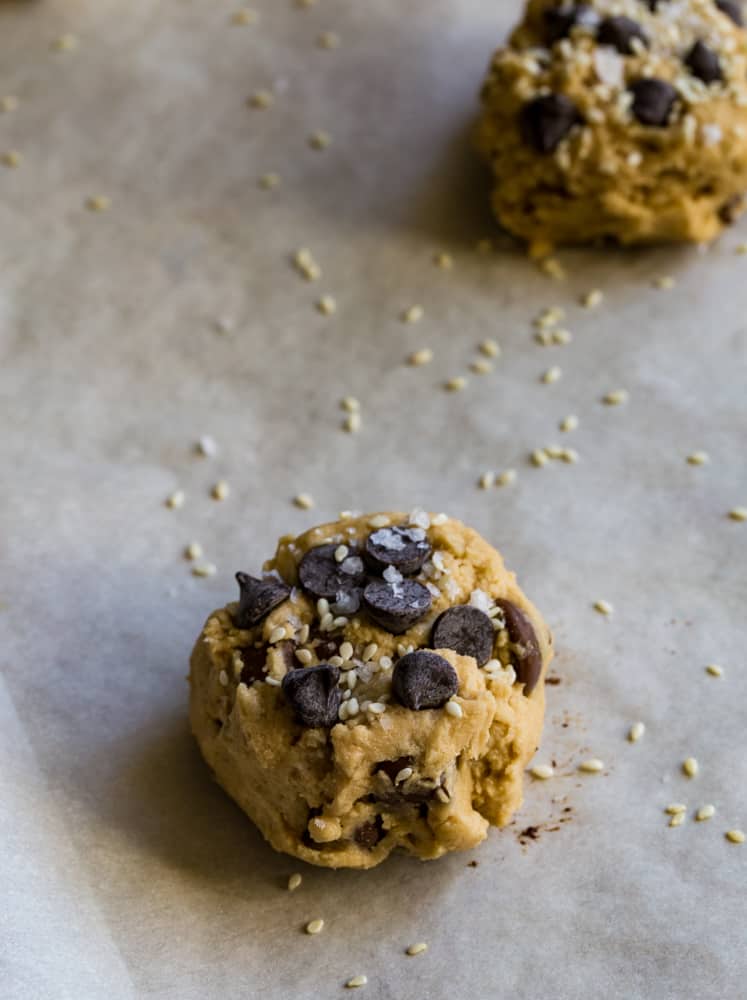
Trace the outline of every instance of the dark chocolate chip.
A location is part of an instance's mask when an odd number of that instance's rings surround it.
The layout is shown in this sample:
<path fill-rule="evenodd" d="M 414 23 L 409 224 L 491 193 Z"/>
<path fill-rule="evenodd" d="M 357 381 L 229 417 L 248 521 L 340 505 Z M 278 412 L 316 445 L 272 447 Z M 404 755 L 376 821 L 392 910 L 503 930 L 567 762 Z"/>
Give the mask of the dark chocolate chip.
<path fill-rule="evenodd" d="M 536 98 L 524 105 L 520 113 L 520 125 L 524 141 L 538 152 L 545 154 L 552 153 L 575 125 L 581 120 L 576 105 L 568 98 L 561 94 L 552 94 Z"/>
<path fill-rule="evenodd" d="M 637 120 L 643 125 L 660 127 L 668 124 L 678 96 L 677 90 L 668 82 L 655 78 L 641 78 L 633 83 L 630 88 L 633 98 L 632 111 Z"/>
<path fill-rule="evenodd" d="M 377 762 L 372 773 L 375 774 L 382 772 L 388 776 L 393 784 L 396 777 L 405 767 L 411 767 L 414 762 L 414 758 L 410 756 L 403 756 L 396 759 Z"/>
<path fill-rule="evenodd" d="M 318 640 L 314 648 L 319 662 L 323 662 L 338 654 L 342 639 L 340 638 L 327 638 Z"/>
<path fill-rule="evenodd" d="M 435 653 L 428 651 L 418 650 L 406 655 L 397 661 L 392 675 L 392 690 L 398 701 L 406 707 L 416 711 L 442 707 L 458 690 L 459 683 L 456 671 L 447 660 Z"/>
<path fill-rule="evenodd" d="M 267 653 L 267 647 L 263 645 L 258 648 L 253 646 L 241 648 L 240 653 L 243 665 L 240 677 L 240 682 L 250 686 L 255 682 L 263 680 L 265 676 L 265 668 Z"/>
<path fill-rule="evenodd" d="M 634 41 L 638 40 L 644 47 L 648 47 L 649 41 L 647 34 L 639 23 L 632 19 L 624 16 L 606 17 L 600 24 L 597 33 L 597 40 L 600 45 L 611 46 L 624 55 L 631 55 L 634 51 Z"/>
<path fill-rule="evenodd" d="M 724 14 L 728 17 L 737 25 L 741 27 L 744 23 L 743 11 L 740 3 L 735 0 L 715 0 L 716 7 Z"/>
<path fill-rule="evenodd" d="M 299 579 L 302 589 L 316 599 L 323 598 L 336 602 L 349 592 L 358 589 L 365 580 L 365 569 L 361 558 L 357 550 L 351 548 L 344 560 L 338 563 L 334 556 L 339 546 L 333 542 L 310 549 L 304 556 L 299 565 Z"/>
<path fill-rule="evenodd" d="M 377 815 L 373 821 L 367 821 L 357 828 L 354 834 L 354 838 L 355 842 L 366 849 L 371 850 L 382 840 L 385 834 L 381 815 Z"/>
<path fill-rule="evenodd" d="M 412 575 L 419 572 L 432 550 L 424 529 L 405 525 L 380 528 L 370 533 L 365 544 L 365 560 L 374 573 L 383 573 L 388 566 L 392 566 L 405 576 Z"/>
<path fill-rule="evenodd" d="M 413 767 L 415 760 L 410 756 L 404 756 L 394 760 L 382 761 L 376 764 L 373 774 L 384 773 L 389 780 L 384 786 L 377 789 L 376 800 L 385 802 L 387 805 L 395 807 L 405 804 L 419 804 L 430 801 L 439 785 L 438 781 L 413 775 L 400 785 L 395 784 L 395 780 L 401 771 L 407 767 Z"/>
<path fill-rule="evenodd" d="M 733 225 L 738 219 L 744 210 L 745 204 L 745 197 L 740 194 L 735 194 L 725 201 L 719 209 L 719 217 L 722 222 L 727 225 Z"/>
<path fill-rule="evenodd" d="M 526 614 L 515 605 L 507 600 L 497 600 L 495 604 L 502 609 L 510 643 L 521 650 L 512 652 L 512 661 L 518 681 L 524 684 L 524 694 L 529 696 L 535 687 L 540 677 L 542 669 L 542 655 L 533 625 Z"/>
<path fill-rule="evenodd" d="M 318 666 L 293 669 L 287 672 L 282 681 L 282 690 L 286 699 L 293 709 L 298 720 L 304 725 L 310 727 L 330 727 L 337 724 L 341 695 L 338 685 L 340 669 L 325 663 Z"/>
<path fill-rule="evenodd" d="M 569 36 L 574 27 L 581 26 L 593 27 L 598 21 L 598 15 L 593 8 L 585 4 L 562 3 L 561 5 L 544 11 L 544 17 L 545 40 L 547 45 L 551 45 L 560 40 Z"/>
<path fill-rule="evenodd" d="M 236 579 L 240 588 L 239 608 L 234 617 L 235 624 L 238 628 L 247 629 L 256 625 L 276 607 L 288 598 L 290 594 L 290 589 L 285 583 L 272 577 L 261 579 L 255 578 L 243 572 L 236 572 Z"/>
<path fill-rule="evenodd" d="M 430 611 L 432 600 L 430 593 L 425 586 L 415 581 L 404 579 L 398 582 L 376 581 L 370 582 L 363 592 L 363 607 L 373 621 L 379 626 L 396 635 L 403 633 Z"/>
<path fill-rule="evenodd" d="M 490 618 L 482 611 L 470 605 L 461 605 L 447 609 L 436 619 L 431 634 L 431 646 L 435 649 L 450 649 L 462 655 L 474 657 L 479 667 L 483 666 L 492 656 L 494 640 L 494 629 Z"/>
<path fill-rule="evenodd" d="M 692 74 L 707 84 L 722 80 L 723 74 L 719 57 L 716 52 L 699 39 L 693 45 L 685 58 L 685 63 L 690 70 Z"/>

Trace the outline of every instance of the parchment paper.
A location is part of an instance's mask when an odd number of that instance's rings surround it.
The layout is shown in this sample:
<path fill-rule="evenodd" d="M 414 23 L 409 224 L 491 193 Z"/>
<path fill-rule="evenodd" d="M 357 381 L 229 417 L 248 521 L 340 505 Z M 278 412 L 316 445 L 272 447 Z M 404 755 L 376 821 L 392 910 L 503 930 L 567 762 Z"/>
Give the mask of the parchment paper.
<path fill-rule="evenodd" d="M 18 109 L 0 115 L 0 149 L 24 154 L 19 168 L 0 167 L 3 472 L 0 532 L 0 718 L 2 866 L 1 993 L 8 998 L 313 998 L 342 996 L 350 976 L 367 974 L 366 998 L 653 999 L 744 996 L 746 848 L 727 843 L 724 831 L 747 824 L 744 661 L 746 527 L 728 519 L 728 510 L 747 501 L 745 466 L 747 258 L 735 254 L 744 225 L 703 255 L 692 249 L 563 252 L 568 280 L 554 283 L 493 228 L 484 178 L 467 138 L 484 65 L 518 13 L 516 3 L 322 0 L 309 11 L 284 0 L 256 0 L 259 23 L 234 27 L 226 0 L 48 0 L 0 6 L 0 93 L 19 97 Z M 400 857 L 369 873 L 317 871 L 274 853 L 212 781 L 187 732 L 185 676 L 189 649 L 207 611 L 235 597 L 234 570 L 256 571 L 281 533 L 301 530 L 344 509 L 408 508 L 417 503 L 464 518 L 497 544 L 555 630 L 558 653 L 539 762 L 556 762 L 555 779 L 529 783 L 517 822 L 473 852 L 426 865 Z M 504 351 L 493 375 L 472 376 L 464 393 L 445 394 L 442 381 L 465 371 L 483 337 L 496 337 Z M 532 340 L 531 319 L 542 306 L 564 305 L 573 343 L 546 349 Z M 531 468 L 529 452 L 559 441 L 579 451 L 579 464 Z M 219 570 L 211 579 L 192 578 L 182 548 L 195 539 Z M 363 430 L 344 435 L 338 400 L 348 393 L 362 400 Z M 324 275 L 307 284 L 289 262 L 298 248 L 310 247 Z M 517 485 L 483 492 L 475 484 L 481 472 L 512 467 Z M 670 830 L 663 809 L 671 800 L 688 803 L 686 824 Z M 404 358 L 420 346 L 435 351 L 429 368 L 408 369 Z M 220 447 L 215 458 L 196 457 L 193 442 L 208 433 Z M 577 298 L 596 286 L 606 294 L 600 309 L 584 311 Z M 261 88 L 275 93 L 271 109 L 250 109 L 245 99 Z M 627 406 L 605 408 L 599 399 L 617 387 L 631 392 Z M 576 765 L 590 755 L 606 762 L 603 775 L 580 775 Z M 336 296 L 338 312 L 324 318 L 313 305 L 322 293 Z M 426 310 L 420 324 L 403 325 L 399 313 L 417 302 Z M 318 128 L 331 133 L 329 149 L 312 150 L 306 138 Z M 300 490 L 314 494 L 317 508 L 304 513 L 290 503 Z M 323 51 L 315 41 L 324 29 L 338 32 L 340 48 Z M 219 477 L 230 482 L 231 496 L 219 504 L 208 493 Z M 53 51 L 49 45 L 68 32 L 79 38 L 77 50 Z M 694 823 L 694 809 L 710 801 L 718 811 L 710 822 Z M 648 727 L 641 743 L 626 742 L 628 726 L 639 719 Z M 695 469 L 684 460 L 696 448 L 708 451 L 711 464 Z M 579 430 L 563 436 L 557 422 L 571 412 L 580 417 Z M 86 198 L 109 196 L 109 212 L 88 211 Z M 188 498 L 180 511 L 163 506 L 175 488 Z M 699 759 L 698 778 L 683 777 L 681 760 Z M 282 186 L 266 192 L 257 180 L 273 170 Z M 565 375 L 551 386 L 539 378 L 554 363 Z M 453 254 L 452 270 L 433 267 L 436 251 Z M 318 938 L 302 932 L 315 916 L 327 922 Z M 428 953 L 408 959 L 406 945 L 427 941 Z M 608 619 L 591 608 L 602 597 L 616 609 Z M 678 285 L 664 292 L 651 283 L 671 273 Z M 298 869 L 304 884 L 289 894 L 285 880 Z M 474 244 L 489 236 L 498 249 L 481 255 Z M 711 661 L 724 665 L 723 679 L 704 674 Z M 233 333 L 216 333 L 219 318 L 233 319 Z"/>

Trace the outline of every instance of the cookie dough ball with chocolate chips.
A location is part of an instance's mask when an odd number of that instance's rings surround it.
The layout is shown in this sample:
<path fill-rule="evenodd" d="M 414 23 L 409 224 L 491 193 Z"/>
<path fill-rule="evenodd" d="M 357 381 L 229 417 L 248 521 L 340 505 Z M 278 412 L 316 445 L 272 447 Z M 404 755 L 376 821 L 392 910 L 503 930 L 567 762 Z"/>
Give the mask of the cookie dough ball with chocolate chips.
<path fill-rule="evenodd" d="M 544 676 L 552 654 L 549 630 L 493 547 L 462 522 L 418 511 L 345 517 L 296 537 L 284 537 L 260 577 L 238 572 L 239 600 L 210 614 L 192 654 L 190 715 L 193 732 L 214 775 L 276 849 L 321 866 L 369 868 L 399 849 L 426 860 L 473 847 L 485 837 L 490 824 L 504 826 L 521 803 L 523 771 L 539 744 L 544 712 Z"/>
<path fill-rule="evenodd" d="M 612 239 L 624 244 L 670 241 L 710 241 L 742 213 L 747 185 L 747 34 L 743 25 L 741 4 L 732 0 L 531 0 L 507 47 L 495 53 L 482 93 L 483 110 L 477 133 L 478 146 L 494 174 L 493 208 L 500 223 L 539 254 L 558 244 Z"/>

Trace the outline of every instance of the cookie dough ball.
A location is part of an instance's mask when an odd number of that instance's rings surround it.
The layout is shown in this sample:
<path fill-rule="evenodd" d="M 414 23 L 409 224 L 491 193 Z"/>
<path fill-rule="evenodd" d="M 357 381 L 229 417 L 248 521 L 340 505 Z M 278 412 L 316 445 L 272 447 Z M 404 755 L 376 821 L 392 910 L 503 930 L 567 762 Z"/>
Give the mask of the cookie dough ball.
<path fill-rule="evenodd" d="M 747 189 L 747 40 L 740 3 L 722 0 L 529 0 L 524 19 L 512 35 L 509 45 L 495 54 L 482 93 L 483 111 L 477 134 L 478 146 L 494 171 L 493 207 L 500 224 L 541 252 L 558 243 L 578 243 L 611 238 L 624 244 L 672 241 L 710 241 L 741 214 Z"/>
<path fill-rule="evenodd" d="M 276 849 L 321 866 L 369 868 L 398 848 L 425 860 L 477 845 L 491 824 L 504 826 L 521 803 L 523 771 L 539 744 L 544 712 L 544 676 L 552 654 L 550 633 L 538 612 L 524 596 L 496 550 L 462 522 L 418 511 L 349 517 L 282 540 L 260 579 L 239 572 L 240 600 L 210 614 L 191 657 L 191 725 L 203 755 L 219 781 Z"/>

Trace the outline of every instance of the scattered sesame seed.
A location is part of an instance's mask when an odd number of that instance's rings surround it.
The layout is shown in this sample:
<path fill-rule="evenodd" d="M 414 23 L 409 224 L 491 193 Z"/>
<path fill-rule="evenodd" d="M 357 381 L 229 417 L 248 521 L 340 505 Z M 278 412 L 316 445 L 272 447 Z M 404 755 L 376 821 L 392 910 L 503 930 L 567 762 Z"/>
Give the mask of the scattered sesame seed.
<path fill-rule="evenodd" d="M 231 334 L 235 326 L 235 322 L 232 317 L 224 316 L 215 320 L 213 325 L 216 332 L 225 335 Z"/>
<path fill-rule="evenodd" d="M 688 455 L 686 460 L 688 464 L 695 466 L 701 466 L 709 462 L 709 457 L 707 453 L 703 451 L 697 451 Z"/>
<path fill-rule="evenodd" d="M 413 957 L 414 956 L 421 954 L 427 950 L 428 946 L 426 942 L 418 942 L 408 946 L 405 951 L 406 955 Z"/>
<path fill-rule="evenodd" d="M 11 95 L 0 98 L 0 113 L 7 113 L 15 111 L 18 107 L 19 103 L 18 98 Z"/>
<path fill-rule="evenodd" d="M 530 774 L 535 778 L 539 780 L 546 780 L 554 776 L 555 772 L 552 766 L 539 764 L 534 766 L 530 770 Z"/>
<path fill-rule="evenodd" d="M 463 376 L 457 376 L 447 380 L 444 384 L 444 388 L 450 392 L 456 392 L 461 391 L 467 386 L 467 379 Z"/>
<path fill-rule="evenodd" d="M 682 769 L 686 776 L 691 777 L 695 777 L 699 771 L 699 766 L 697 760 L 693 757 L 687 757 L 682 765 Z"/>
<path fill-rule="evenodd" d="M 352 644 L 348 641 L 341 643 L 339 650 L 339 654 L 344 661 L 350 660 L 353 656 L 354 652 L 354 648 Z"/>
<path fill-rule="evenodd" d="M 317 38 L 317 46 L 328 51 L 339 47 L 341 40 L 339 35 L 331 31 L 323 31 Z"/>
<path fill-rule="evenodd" d="M 564 448 L 559 451 L 558 457 L 563 461 L 569 464 L 576 464 L 579 460 L 579 454 L 575 449 L 569 448 Z"/>
<path fill-rule="evenodd" d="M 274 102 L 274 96 L 270 91 L 262 89 L 257 91 L 248 98 L 247 103 L 250 108 L 263 110 L 269 108 Z"/>
<path fill-rule="evenodd" d="M 351 396 L 346 396 L 339 402 L 342 409 L 349 413 L 359 412 L 361 407 L 358 399 Z"/>
<path fill-rule="evenodd" d="M 198 563 L 192 567 L 192 573 L 194 576 L 203 578 L 212 576 L 217 573 L 217 567 L 211 563 Z"/>
<path fill-rule="evenodd" d="M 311 281 L 318 280 L 322 273 L 321 268 L 315 260 L 310 250 L 306 248 L 302 248 L 295 253 L 293 258 L 293 262 L 297 269 L 306 280 Z"/>
<path fill-rule="evenodd" d="M 344 545 L 339 545 L 336 549 L 334 553 L 335 562 L 342 563 L 347 556 L 349 551 L 348 546 Z"/>
<path fill-rule="evenodd" d="M 561 281 L 566 278 L 566 271 L 558 259 L 553 257 L 549 257 L 542 259 L 539 263 L 540 269 L 548 276 L 556 280 Z"/>
<path fill-rule="evenodd" d="M 51 43 L 52 50 L 60 52 L 71 51 L 77 48 L 78 44 L 78 39 L 73 33 L 67 33 L 60 36 Z"/>
<path fill-rule="evenodd" d="M 367 705 L 366 710 L 370 713 L 376 715 L 384 714 L 386 710 L 387 706 L 384 702 L 372 702 Z"/>
<path fill-rule="evenodd" d="M 591 309 L 598 307 L 602 302 L 604 298 L 604 295 L 602 291 L 598 289 L 593 289 L 581 297 L 581 303 L 584 308 Z"/>
<path fill-rule="evenodd" d="M 254 10 L 250 9 L 243 9 L 234 13 L 231 18 L 231 23 L 234 25 L 240 26 L 253 24 L 257 22 L 259 17 L 258 13 Z"/>
<path fill-rule="evenodd" d="M 401 319 L 403 323 L 413 324 L 419 322 L 424 317 L 424 310 L 422 306 L 416 304 L 407 308 L 401 315 Z"/>
<path fill-rule="evenodd" d="M 705 667 L 706 672 L 710 675 L 716 677 L 723 677 L 723 669 L 721 666 L 714 664 L 710 664 Z"/>
<path fill-rule="evenodd" d="M 361 415 L 357 411 L 348 415 L 343 422 L 342 426 L 345 431 L 349 433 L 357 433 L 361 427 Z"/>
<path fill-rule="evenodd" d="M 293 499 L 294 505 L 305 511 L 314 507 L 314 499 L 309 493 L 299 493 Z"/>
<path fill-rule="evenodd" d="M 559 422 L 559 429 L 564 432 L 570 432 L 578 428 L 579 422 L 578 416 L 573 415 L 569 415 Z"/>
<path fill-rule="evenodd" d="M 556 305 L 543 309 L 533 321 L 534 326 L 540 329 L 547 329 L 555 326 L 565 318 L 565 310 L 560 306 Z"/>
<path fill-rule="evenodd" d="M 310 935 L 316 935 L 320 933 L 324 926 L 324 919 L 318 918 L 307 923 L 305 929 L 306 933 Z"/>
<path fill-rule="evenodd" d="M 439 526 L 445 524 L 449 520 L 448 516 L 444 513 L 437 513 L 431 520 L 431 524 L 434 526 Z"/>
<path fill-rule="evenodd" d="M 620 405 L 626 403 L 629 398 L 629 393 L 623 389 L 619 389 L 609 392 L 604 396 L 602 401 L 607 405 Z"/>
<path fill-rule="evenodd" d="M 189 560 L 194 561 L 201 558 L 203 554 L 203 547 L 197 542 L 191 542 L 185 549 L 185 557 Z"/>
<path fill-rule="evenodd" d="M 217 453 L 217 445 L 214 439 L 208 435 L 203 435 L 198 440 L 195 447 L 198 454 L 204 457 L 214 457 Z"/>
<path fill-rule="evenodd" d="M 212 498 L 219 501 L 225 500 L 229 496 L 230 490 L 229 484 L 224 480 L 220 480 L 212 487 L 211 494 Z"/>
<path fill-rule="evenodd" d="M 461 706 L 457 701 L 450 700 L 445 703 L 445 711 L 451 716 L 455 718 L 463 718 L 463 711 Z"/>
<path fill-rule="evenodd" d="M 562 372 L 561 368 L 557 366 L 553 366 L 541 375 L 541 381 L 546 384 L 551 384 L 557 382 L 562 376 Z"/>
<path fill-rule="evenodd" d="M 599 759 L 595 758 L 591 758 L 579 764 L 578 769 L 585 773 L 600 773 L 604 768 L 604 763 Z"/>
<path fill-rule="evenodd" d="M 110 198 L 104 195 L 95 195 L 86 199 L 85 205 L 87 209 L 93 212 L 106 212 L 111 206 L 111 202 Z"/>
<path fill-rule="evenodd" d="M 289 891 L 294 891 L 299 888 L 302 882 L 302 875 L 299 873 L 292 873 L 289 878 L 287 887 Z"/>
<path fill-rule="evenodd" d="M 228 685 L 228 674 L 223 668 L 219 673 L 219 683 L 224 687 Z"/>
<path fill-rule="evenodd" d="M 732 843 L 737 844 L 743 844 L 745 841 L 745 833 L 742 831 L 737 829 L 733 829 L 726 832 L 725 835 L 726 839 Z"/>
<path fill-rule="evenodd" d="M 548 460 L 548 457 L 544 449 L 537 449 L 531 453 L 530 460 L 533 465 L 537 467 L 541 467 L 547 464 Z"/>
<path fill-rule="evenodd" d="M 485 359 L 478 359 L 470 364 L 470 370 L 477 375 L 485 375 L 490 374 L 493 370 L 493 366 L 491 362 Z"/>
<path fill-rule="evenodd" d="M 572 333 L 566 329 L 559 329 L 552 331 L 551 336 L 552 341 L 554 344 L 563 346 L 569 344 L 573 338 Z"/>
<path fill-rule="evenodd" d="M 335 299 L 330 295 L 324 295 L 317 301 L 316 306 L 319 312 L 326 316 L 330 316 L 337 312 L 337 304 Z"/>
<path fill-rule="evenodd" d="M 372 642 L 365 647 L 361 656 L 361 659 L 365 662 L 372 660 L 378 651 L 378 644 Z"/>
<path fill-rule="evenodd" d="M 478 484 L 481 489 L 486 490 L 494 486 L 495 482 L 495 473 L 488 471 L 481 475 L 478 481 Z"/>
<path fill-rule="evenodd" d="M 479 344 L 479 351 L 488 358 L 496 358 L 500 356 L 501 352 L 500 346 L 494 339 L 486 339 Z"/>
<path fill-rule="evenodd" d="M 444 270 L 452 269 L 453 265 L 453 258 L 449 253 L 443 252 L 439 252 L 434 255 L 433 261 L 436 266 Z"/>
<path fill-rule="evenodd" d="M 276 626 L 271 632 L 268 641 L 271 646 L 285 639 L 286 637 L 286 630 L 285 626 Z"/>
<path fill-rule="evenodd" d="M 277 188 L 281 183 L 281 179 L 280 175 L 274 172 L 268 172 L 260 177 L 258 182 L 260 187 L 265 190 L 271 190 Z"/>
<path fill-rule="evenodd" d="M 671 816 L 668 826 L 673 828 L 683 825 L 685 818 L 685 813 L 680 812 Z"/>
<path fill-rule="evenodd" d="M 308 143 L 311 148 L 318 151 L 325 150 L 331 143 L 332 139 L 330 134 L 324 130 L 316 130 L 308 136 Z"/>
<path fill-rule="evenodd" d="M 2 154 L 0 159 L 4 165 L 10 168 L 16 168 L 20 166 L 23 161 L 23 157 L 21 153 L 15 150 L 11 150 Z"/>
<path fill-rule="evenodd" d="M 184 491 L 180 490 L 176 490 L 166 499 L 165 504 L 169 509 L 178 509 L 184 506 L 186 498 Z"/>
<path fill-rule="evenodd" d="M 298 661 L 303 665 L 307 665 L 311 663 L 313 657 L 311 651 L 307 649 L 298 649 L 295 651 L 295 655 Z"/>
<path fill-rule="evenodd" d="M 366 985 L 368 981 L 366 975 L 357 975 L 348 980 L 345 984 L 346 988 L 355 988 L 362 987 Z"/>
<path fill-rule="evenodd" d="M 747 521 L 747 507 L 739 506 L 729 511 L 729 518 L 734 521 L 741 522 Z"/>
<path fill-rule="evenodd" d="M 633 743 L 639 741 L 645 733 L 645 724 L 642 722 L 635 722 L 630 728 L 628 734 L 628 740 Z"/>
<path fill-rule="evenodd" d="M 716 811 L 715 806 L 711 804 L 707 804 L 698 809 L 695 815 L 695 820 L 699 822 L 707 821 L 715 815 Z"/>
<path fill-rule="evenodd" d="M 678 803 L 672 803 L 665 808 L 665 812 L 670 815 L 674 815 L 682 813 L 685 813 L 687 808 L 686 804 Z"/>
<path fill-rule="evenodd" d="M 390 518 L 385 514 L 379 514 L 372 517 L 368 520 L 368 526 L 375 528 L 387 527 L 390 523 Z"/>
<path fill-rule="evenodd" d="M 349 717 L 358 714 L 360 708 L 359 703 L 356 697 L 352 696 L 347 702 L 347 713 Z"/>
<path fill-rule="evenodd" d="M 660 290 L 670 290 L 676 286 L 676 280 L 671 276 L 661 276 L 654 279 L 653 286 Z"/>
<path fill-rule="evenodd" d="M 593 606 L 595 610 L 604 615 L 609 615 L 613 613 L 613 606 L 605 600 L 601 599 L 594 602 Z"/>
<path fill-rule="evenodd" d="M 427 348 L 424 348 L 412 353 L 408 358 L 408 363 L 413 366 L 422 366 L 430 363 L 433 359 L 433 353 L 431 349 Z"/>
<path fill-rule="evenodd" d="M 516 482 L 517 474 L 514 469 L 508 469 L 500 473 L 496 478 L 496 486 L 503 487 L 511 485 Z"/>

